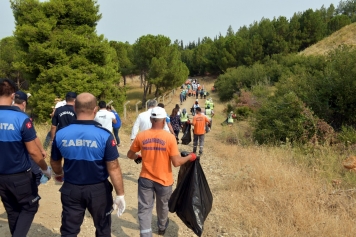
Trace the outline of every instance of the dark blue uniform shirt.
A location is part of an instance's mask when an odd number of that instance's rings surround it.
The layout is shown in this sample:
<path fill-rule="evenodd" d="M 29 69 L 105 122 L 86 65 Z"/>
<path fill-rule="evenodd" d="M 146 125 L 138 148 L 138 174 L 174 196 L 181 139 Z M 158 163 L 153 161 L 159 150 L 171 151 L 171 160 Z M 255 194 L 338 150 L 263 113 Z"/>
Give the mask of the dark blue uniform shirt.
<path fill-rule="evenodd" d="M 72 105 L 66 105 L 59 107 L 56 109 L 54 114 L 52 118 L 52 125 L 57 126 L 57 131 L 62 128 L 68 126 L 72 121 L 76 120 L 76 114 Z"/>
<path fill-rule="evenodd" d="M 0 174 L 13 174 L 23 172 L 29 169 L 31 165 L 28 153 L 26 148 L 24 142 L 30 142 L 36 138 L 36 133 L 30 118 L 17 107 L 15 106 L 0 106 Z"/>
<path fill-rule="evenodd" d="M 55 161 L 59 161 L 63 156 L 64 160 L 63 170 L 64 172 L 64 180 L 72 184 L 82 185 L 94 184 L 105 181 L 108 177 L 106 162 L 114 160 L 118 158 L 119 154 L 117 150 L 116 143 L 111 133 L 95 121 L 81 121 L 77 120 L 72 122 L 72 124 L 57 131 L 52 147 L 51 158 Z"/>

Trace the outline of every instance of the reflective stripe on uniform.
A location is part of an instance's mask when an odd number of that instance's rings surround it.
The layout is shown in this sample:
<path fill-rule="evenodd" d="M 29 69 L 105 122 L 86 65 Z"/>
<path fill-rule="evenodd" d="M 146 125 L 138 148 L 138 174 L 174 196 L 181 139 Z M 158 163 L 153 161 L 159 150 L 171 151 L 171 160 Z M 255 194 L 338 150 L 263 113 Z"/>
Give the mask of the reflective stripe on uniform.
<path fill-rule="evenodd" d="M 148 233 L 152 232 L 152 231 L 151 227 L 150 229 L 140 230 L 140 233 L 145 234 L 143 233 Z"/>

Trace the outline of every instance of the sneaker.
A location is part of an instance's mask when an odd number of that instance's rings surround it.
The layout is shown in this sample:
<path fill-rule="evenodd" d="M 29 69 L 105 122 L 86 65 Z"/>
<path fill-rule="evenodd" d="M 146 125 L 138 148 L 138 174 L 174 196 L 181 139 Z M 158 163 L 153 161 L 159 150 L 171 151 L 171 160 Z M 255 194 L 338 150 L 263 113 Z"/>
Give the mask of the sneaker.
<path fill-rule="evenodd" d="M 167 217 L 167 221 L 165 225 L 165 229 L 164 230 L 160 230 L 159 228 L 158 232 L 158 235 L 164 235 L 167 228 L 169 224 L 169 220 Z"/>
<path fill-rule="evenodd" d="M 158 235 L 162 235 L 162 237 L 165 233 L 166 229 L 162 230 L 158 230 Z"/>
<path fill-rule="evenodd" d="M 199 155 L 202 155 L 203 153 L 203 151 L 199 151 Z"/>

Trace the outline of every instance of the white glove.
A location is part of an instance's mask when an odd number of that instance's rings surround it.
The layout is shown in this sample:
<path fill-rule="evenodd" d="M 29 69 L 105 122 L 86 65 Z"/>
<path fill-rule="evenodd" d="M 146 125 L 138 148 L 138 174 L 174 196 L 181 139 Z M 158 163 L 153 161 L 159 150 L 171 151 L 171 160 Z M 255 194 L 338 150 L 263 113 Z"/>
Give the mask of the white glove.
<path fill-rule="evenodd" d="M 114 198 L 114 203 L 113 207 L 115 211 L 117 208 L 117 216 L 120 217 L 123 213 L 125 210 L 126 205 L 124 197 L 124 195 L 120 195 L 122 196 L 116 196 L 115 200 Z"/>
<path fill-rule="evenodd" d="M 50 166 L 48 166 L 47 170 L 42 170 L 41 168 L 42 173 L 49 179 L 47 180 L 50 180 L 52 175 L 52 170 Z"/>

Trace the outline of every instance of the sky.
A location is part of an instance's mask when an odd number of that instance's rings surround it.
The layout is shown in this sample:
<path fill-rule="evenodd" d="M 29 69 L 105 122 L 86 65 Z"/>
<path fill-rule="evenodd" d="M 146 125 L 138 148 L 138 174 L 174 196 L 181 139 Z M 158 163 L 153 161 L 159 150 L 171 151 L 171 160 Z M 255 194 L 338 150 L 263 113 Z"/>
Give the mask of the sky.
<path fill-rule="evenodd" d="M 259 22 L 263 18 L 273 19 L 273 17 L 286 16 L 289 20 L 295 12 L 302 12 L 310 8 L 314 10 L 320 9 L 323 4 L 327 9 L 332 3 L 336 8 L 340 0 L 174 0 L 98 0 L 102 17 L 97 26 L 97 34 L 103 34 L 106 39 L 116 41 L 128 42 L 133 45 L 139 37 L 147 34 L 156 35 L 160 34 L 169 37 L 173 43 L 176 40 L 183 40 L 184 45 L 202 38 L 207 37 L 213 38 L 220 34 L 225 35 L 230 25 L 235 32 L 244 25 L 248 26 L 255 21 Z M 9 0 L 0 0 L 0 39 L 7 36 L 11 36 L 15 30 L 14 19 L 10 5 Z"/>

